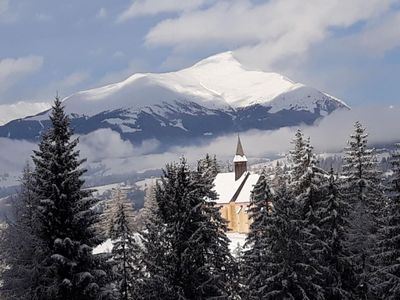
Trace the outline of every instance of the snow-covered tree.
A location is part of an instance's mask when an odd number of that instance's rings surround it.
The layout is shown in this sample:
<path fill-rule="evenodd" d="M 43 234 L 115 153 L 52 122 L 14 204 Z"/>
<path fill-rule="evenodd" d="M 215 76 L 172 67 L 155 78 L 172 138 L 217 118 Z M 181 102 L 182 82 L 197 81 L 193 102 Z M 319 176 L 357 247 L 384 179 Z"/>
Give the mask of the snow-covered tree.
<path fill-rule="evenodd" d="M 233 260 L 228 248 L 228 240 L 225 234 L 226 226 L 212 200 L 215 199 L 215 194 L 211 191 L 212 183 L 209 170 L 198 172 L 190 171 L 184 158 L 180 163 L 167 165 L 162 178 L 156 189 L 156 201 L 158 206 L 155 221 L 148 233 L 154 241 L 150 246 L 150 238 L 145 235 L 146 256 L 147 258 L 146 267 L 149 273 L 149 277 L 146 281 L 146 285 L 152 287 L 160 287 L 156 293 L 159 299 L 204 299 L 211 298 L 228 299 L 234 289 L 231 283 Z M 150 258 L 146 255 L 151 254 L 155 256 Z M 165 294 L 159 294 L 161 289 Z"/>
<path fill-rule="evenodd" d="M 243 255 L 242 278 L 243 276 L 244 294 L 246 299 L 262 299 L 267 291 L 265 287 L 268 283 L 268 261 L 270 242 L 270 235 L 272 203 L 272 195 L 267 176 L 263 171 L 257 183 L 254 187 L 251 195 L 250 206 L 248 212 L 250 220 L 251 218 L 250 230 L 246 239 L 246 249 Z"/>
<path fill-rule="evenodd" d="M 79 140 L 72 138 L 72 133 L 68 116 L 65 113 L 61 102 L 57 97 L 50 115 L 52 126 L 44 136 L 39 145 L 39 150 L 34 151 L 33 159 L 35 166 L 35 193 L 38 198 L 38 226 L 35 226 L 34 237 L 40 240 L 40 248 L 35 255 L 40 258 L 42 273 L 40 274 L 39 285 L 32 298 L 45 299 L 96 299 L 100 298 L 107 299 L 110 295 L 107 286 L 107 264 L 105 258 L 101 255 L 94 255 L 91 250 L 103 241 L 96 234 L 94 226 L 98 219 L 98 214 L 92 208 L 98 201 L 91 196 L 91 191 L 83 189 L 84 181 L 80 178 L 86 171 L 80 167 L 84 160 L 79 159 L 79 152 L 76 148 Z"/>
<path fill-rule="evenodd" d="M 369 299 L 373 293 L 374 286 L 371 283 L 373 267 L 372 256 L 376 242 L 376 235 L 378 228 L 379 215 L 382 211 L 384 203 L 380 183 L 380 175 L 377 169 L 377 162 L 374 156 L 374 150 L 367 148 L 367 135 L 363 127 L 360 122 L 356 122 L 354 126 L 354 132 L 351 136 L 344 158 L 343 173 L 345 179 L 342 186 L 345 198 L 352 206 L 352 212 L 350 216 L 351 221 L 348 238 L 348 246 L 352 256 L 352 260 L 357 281 L 353 285 L 356 287 L 358 299 Z"/>
<path fill-rule="evenodd" d="M 307 171 L 307 167 L 305 159 L 306 155 L 306 140 L 303 133 L 302 133 L 301 129 L 298 129 L 293 140 L 291 141 L 295 148 L 289 151 L 289 160 L 292 166 L 292 170 L 290 176 L 290 180 L 292 184 L 292 189 L 296 189 L 300 192 L 302 187 L 299 186 L 300 182 L 299 182 L 302 177 Z"/>
<path fill-rule="evenodd" d="M 220 168 L 215 155 L 212 157 L 207 153 L 205 157 L 205 158 L 199 160 L 198 163 L 198 171 L 204 172 L 205 170 L 207 173 L 209 177 L 210 175 L 213 180 L 215 177 L 219 172 Z"/>
<path fill-rule="evenodd" d="M 127 199 L 125 194 L 119 189 L 117 189 L 114 196 L 110 202 L 106 210 L 105 215 L 108 221 L 108 236 L 111 238 L 113 246 L 111 256 L 117 281 L 118 299 L 124 300 L 137 299 L 141 293 L 140 288 L 140 282 L 142 275 L 141 249 L 138 243 L 139 236 L 135 231 L 135 218 L 132 203 Z"/>
<path fill-rule="evenodd" d="M 354 283 L 350 254 L 346 246 L 346 242 L 349 225 L 348 217 L 350 213 L 351 208 L 349 204 L 344 198 L 338 185 L 338 180 L 334 173 L 332 167 L 329 174 L 329 180 L 324 188 L 325 194 L 323 200 L 322 223 L 322 227 L 326 252 L 323 254 L 323 258 L 326 263 L 324 270 L 324 281 L 325 299 L 330 300 L 353 299 L 353 281 Z"/>
<path fill-rule="evenodd" d="M 322 229 L 323 209 L 322 202 L 324 195 L 323 187 L 326 181 L 326 175 L 324 171 L 318 167 L 318 163 L 309 139 L 305 139 L 300 130 L 298 130 L 293 141 L 294 147 L 289 156 L 290 160 L 293 164 L 293 168 L 290 178 L 290 189 L 293 197 L 297 200 L 301 210 L 300 218 L 304 224 L 304 229 L 306 233 L 304 243 L 308 248 L 310 258 L 310 262 L 317 271 L 318 278 L 313 279 L 322 286 L 324 281 L 323 274 L 326 262 L 322 256 L 327 251 Z"/>
<path fill-rule="evenodd" d="M 307 243 L 307 239 L 308 233 L 302 215 L 302 206 L 299 202 L 285 186 L 282 186 L 276 190 L 273 198 L 271 215 L 268 219 L 268 239 L 266 243 L 266 253 L 263 264 L 267 266 L 260 271 L 266 278 L 263 286 L 259 287 L 257 293 L 262 296 L 249 299 L 269 299 L 277 300 L 296 299 L 305 300 L 324 299 L 323 290 L 318 283 L 318 271 L 314 266 Z"/>
<path fill-rule="evenodd" d="M 0 288 L 1 293 L 8 299 L 31 299 L 37 284 L 40 271 L 40 267 L 35 255 L 35 251 L 38 241 L 33 235 L 34 229 L 37 225 L 36 219 L 37 215 L 37 198 L 34 192 L 34 181 L 31 167 L 28 163 L 23 172 L 20 189 L 16 197 L 14 197 L 12 204 L 13 205 L 12 214 L 8 219 L 5 229 L 1 231 L 0 240 L 0 264 L 7 266 L 0 274 L 2 281 Z"/>
<path fill-rule="evenodd" d="M 379 294 L 382 299 L 388 299 L 392 300 L 400 298 L 400 267 L 399 263 L 400 259 L 400 151 L 397 151 L 392 156 L 392 166 L 393 174 L 391 180 L 390 198 L 388 199 L 382 224 L 379 234 L 377 257 L 379 271 L 376 273 L 378 285 Z M 398 149 L 400 150 L 400 145 L 397 145 Z"/>

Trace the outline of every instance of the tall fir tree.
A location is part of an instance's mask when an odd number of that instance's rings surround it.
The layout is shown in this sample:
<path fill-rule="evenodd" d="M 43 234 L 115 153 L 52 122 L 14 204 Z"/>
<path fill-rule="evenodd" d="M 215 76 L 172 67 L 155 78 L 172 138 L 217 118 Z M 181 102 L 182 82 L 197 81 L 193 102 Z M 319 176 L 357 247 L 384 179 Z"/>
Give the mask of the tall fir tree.
<path fill-rule="evenodd" d="M 266 267 L 263 271 L 267 278 L 264 286 L 257 292 L 263 296 L 255 299 L 263 299 L 284 300 L 288 299 L 305 300 L 324 300 L 323 290 L 315 279 L 318 275 L 318 271 L 314 266 L 310 258 L 309 247 L 306 242 L 308 233 L 305 227 L 305 223 L 301 216 L 302 214 L 302 206 L 287 187 L 284 185 L 275 191 L 272 206 L 271 216 L 269 217 L 268 236 L 265 260 Z"/>
<path fill-rule="evenodd" d="M 347 234 L 348 234 L 349 222 L 348 218 L 350 213 L 351 207 L 342 194 L 339 186 L 337 177 L 334 172 L 332 167 L 329 174 L 329 180 L 325 185 L 323 189 L 325 193 L 323 200 L 322 223 L 322 228 L 327 252 L 323 256 L 327 266 L 324 270 L 324 287 L 326 300 L 343 300 L 354 299 L 354 289 L 353 285 L 354 281 L 350 254 L 346 246 Z"/>
<path fill-rule="evenodd" d="M 135 218 L 132 204 L 121 190 L 117 189 L 114 196 L 111 200 L 105 212 L 105 216 L 108 221 L 107 231 L 109 237 L 112 241 L 113 246 L 111 256 L 114 268 L 114 273 L 117 280 L 117 285 L 118 299 L 124 300 L 137 299 L 141 296 L 141 282 L 143 267 L 141 259 L 141 249 L 138 241 L 139 236 L 135 229 Z"/>
<path fill-rule="evenodd" d="M 190 171 L 185 160 L 183 158 L 180 163 L 167 165 L 162 178 L 156 189 L 156 200 L 158 207 L 155 220 L 149 229 L 149 234 L 153 239 L 153 244 L 149 246 L 149 237 L 145 239 L 145 245 L 150 247 L 146 253 L 156 255 L 147 262 L 147 269 L 150 274 L 146 282 L 150 287 L 159 286 L 165 295 L 156 295 L 162 299 L 206 299 L 210 298 L 227 299 L 232 298 L 235 289 L 231 281 L 232 277 L 233 258 L 229 251 L 228 246 L 229 241 L 225 235 L 226 225 L 213 201 L 215 194 L 211 191 L 212 181 L 209 175 L 209 169 L 200 169 L 196 172 Z"/>
<path fill-rule="evenodd" d="M 379 296 L 383 299 L 395 300 L 400 298 L 400 267 L 399 263 L 400 259 L 400 144 L 397 144 L 397 151 L 393 153 L 391 161 L 393 174 L 391 178 L 390 198 L 389 198 L 383 219 L 382 226 L 379 232 L 378 252 L 377 257 L 379 271 L 376 273 L 377 277 Z"/>
<path fill-rule="evenodd" d="M 376 242 L 376 238 L 379 222 L 379 217 L 384 205 L 382 192 L 380 184 L 380 175 L 377 168 L 377 164 L 374 154 L 374 149 L 367 149 L 367 134 L 360 122 L 356 122 L 354 126 L 354 132 L 351 136 L 344 158 L 343 175 L 346 179 L 343 182 L 344 195 L 352 206 L 352 212 L 350 216 L 351 222 L 349 229 L 348 240 L 348 247 L 351 252 L 355 275 L 356 282 L 352 283 L 356 288 L 356 297 L 359 299 L 374 299 L 374 285 L 371 280 L 373 279 L 374 263 L 372 259 Z"/>
<path fill-rule="evenodd" d="M 306 141 L 304 135 L 300 129 L 298 129 L 293 140 L 291 141 L 295 148 L 289 151 L 289 160 L 292 166 L 292 170 L 290 176 L 290 181 L 292 185 L 292 189 L 297 190 L 296 194 L 300 192 L 302 187 L 299 186 L 299 182 L 302 177 L 307 171 L 304 158 L 306 154 Z"/>
<path fill-rule="evenodd" d="M 268 279 L 270 274 L 268 272 L 269 264 L 270 230 L 272 218 L 271 216 L 272 210 L 272 195 L 266 173 L 263 171 L 257 183 L 254 187 L 251 195 L 250 206 L 248 212 L 250 220 L 251 218 L 250 230 L 246 238 L 245 250 L 242 258 L 243 272 L 242 276 L 243 294 L 245 299 L 263 299 L 268 291 Z"/>
<path fill-rule="evenodd" d="M 105 257 L 91 253 L 93 249 L 103 241 L 96 234 L 94 225 L 98 220 L 98 215 L 92 208 L 98 201 L 91 196 L 91 191 L 83 189 L 84 181 L 80 178 L 86 171 L 80 167 L 84 160 L 79 159 L 79 152 L 76 148 L 79 140 L 72 138 L 72 132 L 69 119 L 60 100 L 56 97 L 50 116 L 52 126 L 44 136 L 39 145 L 39 150 L 34 151 L 33 159 L 35 166 L 35 192 L 39 202 L 38 209 L 38 225 L 35 229 L 34 236 L 41 241 L 40 256 L 43 271 L 40 278 L 40 283 L 33 297 L 41 299 L 64 299 L 75 300 L 106 299 L 111 296 L 108 286 L 108 268 Z"/>
<path fill-rule="evenodd" d="M 318 161 L 311 145 L 310 138 L 306 139 L 300 130 L 298 130 L 293 141 L 294 149 L 290 151 L 290 160 L 293 165 L 290 182 L 290 188 L 292 195 L 298 201 L 298 205 L 301 207 L 299 219 L 302 220 L 305 233 L 303 244 L 308 247 L 309 257 L 309 263 L 316 271 L 313 278 L 313 282 L 322 286 L 324 285 L 324 273 L 327 267 L 323 256 L 327 251 L 322 229 L 323 209 L 322 202 L 324 194 L 323 189 L 325 182 L 325 173 L 322 169 L 318 167 Z"/>
<path fill-rule="evenodd" d="M 7 266 L 1 273 L 2 283 L 0 286 L 1 293 L 8 299 L 32 299 L 41 270 L 35 255 L 35 250 L 38 245 L 38 241 L 33 234 L 34 229 L 37 225 L 37 198 L 34 192 L 34 184 L 33 171 L 28 163 L 24 169 L 21 181 L 21 186 L 17 195 L 13 200 L 12 216 L 8 218 L 7 224 L 5 229 L 1 231 L 0 240 L 0 263 Z"/>

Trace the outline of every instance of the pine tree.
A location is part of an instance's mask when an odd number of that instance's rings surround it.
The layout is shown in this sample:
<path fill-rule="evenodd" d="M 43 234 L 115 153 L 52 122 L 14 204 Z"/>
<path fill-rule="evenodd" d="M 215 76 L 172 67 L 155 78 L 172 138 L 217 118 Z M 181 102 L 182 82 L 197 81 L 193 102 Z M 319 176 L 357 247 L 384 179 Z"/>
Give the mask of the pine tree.
<path fill-rule="evenodd" d="M 0 263 L 7 266 L 1 273 L 2 283 L 0 287 L 1 294 L 10 299 L 30 299 L 33 292 L 36 286 L 40 271 L 37 259 L 35 259 L 35 248 L 38 242 L 33 235 L 33 231 L 36 225 L 36 215 L 37 199 L 34 193 L 34 183 L 31 166 L 28 163 L 24 170 L 21 180 L 21 187 L 17 195 L 13 200 L 13 215 L 9 218 L 5 229 L 1 231 L 0 242 Z"/>
<path fill-rule="evenodd" d="M 211 192 L 212 180 L 207 170 L 196 172 L 191 172 L 183 158 L 180 163 L 167 165 L 160 183 L 156 189 L 156 199 L 158 207 L 155 219 L 148 233 L 153 239 L 153 244 L 149 245 L 149 236 L 145 237 L 146 254 L 156 255 L 146 262 L 150 277 L 146 280 L 146 285 L 152 287 L 157 286 L 166 294 L 156 294 L 161 299 L 205 299 L 214 297 L 220 299 L 227 299 L 234 290 L 232 283 L 232 274 L 233 258 L 230 253 L 228 247 L 229 242 L 225 234 L 226 226 L 212 200 L 215 199 L 215 193 Z"/>
<path fill-rule="evenodd" d="M 400 257 L 400 151 L 396 151 L 392 156 L 392 168 L 393 174 L 391 180 L 390 200 L 389 198 L 383 221 L 383 225 L 380 230 L 379 235 L 379 240 L 378 244 L 379 248 L 377 258 L 379 270 L 377 273 L 379 295 L 383 299 L 387 299 L 392 300 L 400 298 L 400 267 L 399 263 Z M 396 145 L 400 150 L 400 144 Z"/>
<path fill-rule="evenodd" d="M 346 179 L 343 184 L 344 194 L 352 206 L 351 221 L 349 232 L 349 242 L 348 246 L 352 256 L 352 260 L 357 281 L 353 283 L 357 290 L 357 297 L 360 299 L 368 299 L 373 298 L 373 293 L 374 287 L 371 282 L 374 262 L 372 260 L 378 227 L 379 214 L 382 210 L 383 206 L 383 197 L 380 185 L 380 175 L 377 170 L 377 165 L 373 150 L 367 148 L 367 135 L 362 125 L 356 121 L 354 132 L 351 137 L 344 159 L 343 174 Z"/>
<path fill-rule="evenodd" d="M 141 250 L 137 240 L 138 234 L 135 235 L 135 225 L 134 214 L 132 204 L 127 199 L 120 189 L 118 189 L 110 204 L 107 208 L 105 214 L 108 224 L 108 236 L 111 238 L 113 245 L 111 256 L 117 279 L 117 287 L 119 298 L 117 298 L 122 300 L 135 299 L 140 295 L 140 280 L 142 276 Z"/>
<path fill-rule="evenodd" d="M 271 224 L 272 196 L 265 170 L 261 175 L 251 194 L 250 207 L 248 211 L 249 217 L 252 221 L 249 233 L 246 239 L 245 247 L 249 249 L 244 252 L 243 259 L 243 284 L 245 288 L 244 294 L 246 299 L 263 299 L 265 292 L 266 292 L 265 285 L 267 285 L 268 273 L 268 252 L 270 240 L 269 233 Z"/>
<path fill-rule="evenodd" d="M 316 270 L 310 257 L 309 248 L 306 242 L 308 233 L 306 229 L 304 220 L 302 218 L 302 206 L 285 186 L 281 186 L 275 193 L 272 203 L 271 217 L 269 217 L 268 236 L 266 243 L 266 254 L 264 257 L 266 267 L 261 270 L 267 278 L 263 286 L 257 291 L 262 297 L 253 299 L 268 299 L 279 300 L 294 299 L 305 300 L 324 299 L 323 291 L 316 281 L 318 270 Z"/>
<path fill-rule="evenodd" d="M 351 208 L 348 202 L 344 198 L 339 188 L 336 177 L 332 167 L 329 174 L 329 180 L 324 189 L 325 194 L 323 202 L 323 213 L 322 228 L 324 236 L 324 241 L 327 247 L 327 251 L 323 257 L 326 263 L 326 268 L 324 274 L 324 287 L 326 300 L 338 300 L 353 299 L 353 288 L 352 284 L 354 280 L 352 277 L 352 267 L 349 253 L 346 246 L 346 241 L 349 225 L 348 217 L 350 213 Z"/>
<path fill-rule="evenodd" d="M 304 159 L 306 154 L 306 141 L 302 131 L 298 129 L 293 140 L 291 141 L 295 148 L 289 151 L 289 161 L 291 162 L 292 168 L 290 179 L 293 186 L 292 189 L 297 189 L 298 193 L 301 191 L 302 186 L 299 186 L 299 181 L 303 175 L 307 170 L 307 166 Z"/>
<path fill-rule="evenodd" d="M 290 153 L 290 159 L 294 166 L 291 174 L 290 187 L 292 193 L 301 208 L 301 215 L 299 216 L 303 223 L 304 229 L 306 233 L 303 243 L 308 247 L 309 257 L 309 262 L 316 271 L 313 281 L 323 287 L 324 277 L 323 275 L 326 270 L 326 262 L 323 256 L 327 251 L 322 230 L 322 213 L 323 209 L 322 205 L 323 193 L 323 187 L 325 183 L 325 172 L 318 167 L 318 163 L 309 139 L 305 139 L 300 130 L 298 130 L 295 136 L 293 143 L 295 147 Z"/>
<path fill-rule="evenodd" d="M 100 255 L 93 255 L 91 250 L 103 241 L 96 236 L 94 225 L 98 219 L 98 215 L 92 208 L 98 201 L 91 196 L 91 191 L 83 189 L 84 181 L 80 178 L 86 171 L 80 167 L 84 160 L 79 159 L 79 152 L 76 148 L 79 140 L 72 138 L 69 119 L 65 114 L 61 101 L 56 98 L 50 117 L 52 127 L 43 137 L 38 150 L 34 152 L 33 160 L 35 164 L 35 193 L 39 199 L 38 212 L 38 225 L 35 229 L 34 236 L 39 239 L 41 245 L 39 257 L 43 271 L 40 278 L 40 284 L 32 297 L 42 299 L 67 299 L 71 300 L 107 298 L 109 294 L 107 283 L 108 279 L 107 275 L 108 267 L 104 257 Z"/>
<path fill-rule="evenodd" d="M 138 299 L 144 299 L 148 300 L 157 299 L 173 300 L 176 299 L 175 292 L 170 280 L 171 270 L 169 262 L 170 245 L 167 240 L 166 232 L 166 224 L 163 223 L 157 202 L 155 198 L 155 191 L 160 189 L 157 183 L 153 193 L 149 193 L 149 200 L 146 213 L 147 217 L 142 235 L 143 248 L 144 248 L 142 257 L 145 268 L 145 276 L 143 277 L 142 294 Z"/>

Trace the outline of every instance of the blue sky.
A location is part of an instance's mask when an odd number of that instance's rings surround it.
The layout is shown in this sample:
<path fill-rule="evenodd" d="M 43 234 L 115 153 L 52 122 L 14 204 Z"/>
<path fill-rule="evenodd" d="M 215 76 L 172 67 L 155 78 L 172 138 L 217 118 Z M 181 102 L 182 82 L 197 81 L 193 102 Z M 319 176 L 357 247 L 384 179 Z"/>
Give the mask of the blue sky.
<path fill-rule="evenodd" d="M 50 101 L 58 90 L 62 97 L 81 90 L 121 80 L 136 72 L 160 72 L 180 69 L 212 54 L 229 50 L 233 50 L 236 57 L 249 67 L 281 73 L 296 81 L 310 85 L 340 98 L 353 106 L 374 105 L 395 105 L 400 103 L 400 98 L 398 90 L 400 74 L 400 1 L 386 0 L 354 0 L 308 1 L 288 0 L 270 1 L 232 0 L 228 1 L 204 0 L 139 0 L 135 1 L 117 0 L 71 0 L 65 1 L 43 0 L 0 0 L 0 104 L 13 103 L 19 101 Z"/>

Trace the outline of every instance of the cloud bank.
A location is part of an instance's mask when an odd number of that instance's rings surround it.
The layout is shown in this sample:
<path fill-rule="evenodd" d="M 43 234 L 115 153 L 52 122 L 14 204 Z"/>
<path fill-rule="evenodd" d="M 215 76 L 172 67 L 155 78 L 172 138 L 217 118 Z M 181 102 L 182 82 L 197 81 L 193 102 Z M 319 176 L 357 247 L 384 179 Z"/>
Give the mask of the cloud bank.
<path fill-rule="evenodd" d="M 393 27 L 388 31 L 382 22 L 391 23 L 382 17 L 389 13 L 394 0 L 376 0 L 366 1 L 362 0 L 346 1 L 337 0 L 327 1 L 314 0 L 310 1 L 285 0 L 259 1 L 242 0 L 226 1 L 209 1 L 209 5 L 204 5 L 204 1 L 187 1 L 187 6 L 176 6 L 179 1 L 165 0 L 161 6 L 155 5 L 156 0 L 136 1 L 120 18 L 125 20 L 139 15 L 154 14 L 176 11 L 179 15 L 162 20 L 150 29 L 145 39 L 147 45 L 155 47 L 168 46 L 179 52 L 190 51 L 218 46 L 236 50 L 241 59 L 255 66 L 269 68 L 275 64 L 286 60 L 299 58 L 309 51 L 312 46 L 330 37 L 336 29 L 348 28 L 360 22 L 368 21 L 371 25 L 366 29 L 372 31 L 366 35 L 373 34 L 383 26 L 387 35 L 398 27 Z"/>
<path fill-rule="evenodd" d="M 101 129 L 80 137 L 79 147 L 82 157 L 88 158 L 87 165 L 92 176 L 101 176 L 131 174 L 137 172 L 142 172 L 146 170 L 162 168 L 166 163 L 178 160 L 180 156 L 185 156 L 190 162 L 194 162 L 208 153 L 215 154 L 222 161 L 231 161 L 235 150 L 237 138 L 236 134 L 219 137 L 212 140 L 207 145 L 197 146 L 179 146 L 173 147 L 164 153 L 157 153 L 153 152 L 159 147 L 159 142 L 155 140 L 149 140 L 140 145 L 134 145 L 122 139 L 118 133 L 108 129 Z M 383 108 L 373 107 L 336 112 L 325 118 L 315 126 L 301 126 L 306 136 L 310 136 L 312 145 L 317 153 L 332 152 L 339 152 L 345 147 L 349 136 L 353 131 L 354 121 L 359 120 L 367 128 L 370 144 L 392 144 L 400 141 L 400 123 L 398 119 L 400 112 L 400 107 Z M 298 127 L 292 128 L 283 128 L 272 131 L 264 131 L 252 130 L 241 134 L 242 143 L 246 154 L 249 159 L 267 158 L 286 153 L 292 148 L 291 142 Z M 30 156 L 36 145 L 25 141 L 17 141 L 6 139 L 0 139 L 0 174 L 7 172 L 19 174 L 23 167 L 24 163 Z"/>

